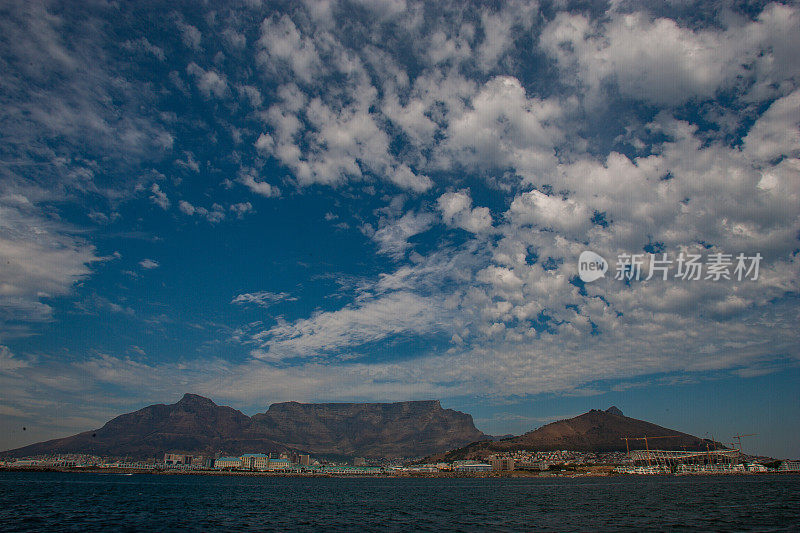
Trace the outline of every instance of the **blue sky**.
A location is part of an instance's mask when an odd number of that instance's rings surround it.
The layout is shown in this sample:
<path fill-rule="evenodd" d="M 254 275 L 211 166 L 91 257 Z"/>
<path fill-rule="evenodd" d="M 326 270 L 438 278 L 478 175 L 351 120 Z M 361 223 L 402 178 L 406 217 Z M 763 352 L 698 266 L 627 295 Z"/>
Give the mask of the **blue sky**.
<path fill-rule="evenodd" d="M 800 7 L 790 3 L 671 3 L 491 2 L 470 4 L 351 0 L 342 2 L 112 3 L 6 2 L 0 9 L 0 391 L 0 447 L 5 448 L 96 427 L 115 414 L 195 392 L 252 414 L 277 401 L 387 401 L 440 398 L 445 406 L 472 412 L 480 429 L 496 434 L 524 432 L 549 421 L 616 404 L 629 415 L 725 441 L 734 433 L 760 433 L 746 444 L 754 452 L 800 457 L 798 257 L 800 217 Z M 650 252 L 762 255 L 757 280 L 613 280 L 618 255 Z M 577 257 L 588 249 L 610 260 L 610 274 L 590 284 L 578 280 Z"/>

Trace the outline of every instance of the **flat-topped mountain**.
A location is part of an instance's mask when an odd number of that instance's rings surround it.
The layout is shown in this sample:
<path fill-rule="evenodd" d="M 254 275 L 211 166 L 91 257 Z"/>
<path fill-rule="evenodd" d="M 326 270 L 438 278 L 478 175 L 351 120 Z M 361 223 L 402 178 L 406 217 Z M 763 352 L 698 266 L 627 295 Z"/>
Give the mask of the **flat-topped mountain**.
<path fill-rule="evenodd" d="M 470 415 L 442 408 L 438 401 L 416 401 L 392 403 L 349 403 L 303 404 L 292 402 L 274 404 L 264 413 L 250 417 L 230 407 L 219 406 L 210 399 L 187 393 L 179 402 L 169 405 L 157 404 L 114 418 L 99 429 L 31 445 L 1 453 L 2 456 L 16 457 L 64 453 L 81 453 L 105 456 L 140 458 L 158 457 L 167 451 L 199 454 L 297 451 L 323 455 L 378 457 L 397 457 L 418 456 L 445 451 L 487 437 L 476 429 Z"/>
<path fill-rule="evenodd" d="M 429 460 L 447 460 L 480 458 L 492 452 L 519 450 L 542 451 L 565 450 L 596 452 L 626 451 L 626 437 L 630 449 L 642 449 L 646 447 L 643 440 L 631 440 L 637 437 L 669 437 L 648 440 L 649 448 L 685 450 L 705 450 L 710 441 L 648 422 L 624 416 L 618 408 L 612 407 L 605 411 L 593 410 L 576 417 L 551 423 L 522 435 L 497 441 L 476 442 L 465 447 L 431 457 Z"/>
<path fill-rule="evenodd" d="M 431 450 L 446 450 L 488 437 L 474 427 L 471 415 L 441 407 L 439 401 L 408 401 L 393 403 L 340 403 L 306 404 L 291 402 L 272 404 L 266 413 L 254 415 L 252 419 L 252 430 L 294 448 L 310 450 L 320 454 L 361 455 L 368 457 L 405 457 L 426 455 Z"/>

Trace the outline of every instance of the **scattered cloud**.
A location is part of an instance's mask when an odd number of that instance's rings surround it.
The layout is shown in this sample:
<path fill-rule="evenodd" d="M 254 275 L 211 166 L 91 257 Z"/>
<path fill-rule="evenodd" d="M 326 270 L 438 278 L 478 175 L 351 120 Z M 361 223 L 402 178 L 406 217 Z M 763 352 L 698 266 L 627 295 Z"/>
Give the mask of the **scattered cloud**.
<path fill-rule="evenodd" d="M 150 190 L 151 194 L 150 198 L 152 202 L 160 207 L 164 210 L 169 209 L 171 203 L 167 196 L 165 192 L 162 191 L 157 183 L 154 183 Z"/>
<path fill-rule="evenodd" d="M 161 265 L 157 261 L 147 258 L 145 258 L 139 262 L 140 267 L 144 269 L 149 270 L 157 268 Z"/>
<path fill-rule="evenodd" d="M 800 38 L 797 6 L 771 3 L 747 13 L 736 6 L 690 16 L 674 4 L 659 7 L 612 2 L 607 8 L 541 9 L 524 1 L 477 7 L 471 11 L 392 0 L 383 2 L 303 3 L 257 17 L 245 6 L 226 6 L 209 13 L 154 17 L 154 30 L 139 36 L 122 30 L 109 42 L 109 29 L 133 27 L 128 14 L 111 2 L 64 11 L 39 3 L 12 3 L 0 26 L 7 45 L 0 57 L 4 141 L 0 153 L 0 367 L 10 400 L 5 415 L 45 411 L 53 406 L 35 402 L 35 386 L 76 402 L 80 390 L 114 384 L 120 397 L 161 400 L 179 383 L 222 399 L 313 399 L 443 397 L 480 394 L 490 398 L 602 390 L 596 380 L 637 381 L 663 372 L 699 376 L 722 371 L 745 378 L 781 371 L 800 359 L 797 345 L 800 213 Z M 120 248 L 128 257 L 155 253 L 122 246 L 133 235 L 182 245 L 185 231 L 241 258 L 231 276 L 275 275 L 269 291 L 236 294 L 230 304 L 263 308 L 298 299 L 289 290 L 311 296 L 271 322 L 239 324 L 236 312 L 224 326 L 241 358 L 187 352 L 181 359 L 151 349 L 122 356 L 105 353 L 35 357 L 37 324 L 100 308 L 122 321 L 132 316 L 127 300 L 97 294 L 93 274 L 104 267 L 103 255 Z M 619 253 L 761 253 L 760 279 L 746 283 L 685 282 L 673 279 L 625 283 L 607 278 L 586 285 L 577 281 L 576 258 L 587 248 L 613 261 Z M 153 281 L 137 269 L 124 271 L 113 291 Z M 258 250 L 275 248 L 268 268 Z M 140 269 L 158 268 L 157 260 L 142 259 Z M 399 342 L 411 347 L 399 355 L 390 349 Z M 331 272 L 345 272 L 332 291 Z M 172 217 L 180 231 L 158 221 Z"/>
<path fill-rule="evenodd" d="M 239 175 L 239 181 L 251 191 L 254 193 L 268 198 L 271 197 L 279 196 L 280 192 L 278 188 L 265 181 L 259 180 L 255 171 L 251 169 L 247 170 L 242 170 Z"/>
<path fill-rule="evenodd" d="M 266 291 L 259 291 L 261 292 L 239 294 L 232 299 L 231 303 L 239 305 L 255 305 L 266 308 L 271 306 L 276 303 L 283 301 L 296 301 L 297 297 L 292 297 L 289 293 L 283 292 L 277 293 Z"/>

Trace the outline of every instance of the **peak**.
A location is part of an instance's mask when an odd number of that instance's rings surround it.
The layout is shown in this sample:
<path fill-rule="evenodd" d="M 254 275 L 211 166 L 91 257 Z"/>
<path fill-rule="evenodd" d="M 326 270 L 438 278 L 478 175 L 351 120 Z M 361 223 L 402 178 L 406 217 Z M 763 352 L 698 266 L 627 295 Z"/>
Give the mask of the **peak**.
<path fill-rule="evenodd" d="M 616 406 L 612 406 L 605 411 L 609 415 L 610 414 L 618 416 L 624 416 L 623 412 L 618 408 Z"/>
<path fill-rule="evenodd" d="M 213 401 L 205 397 L 196 394 L 186 393 L 177 404 L 206 404 L 215 405 Z"/>

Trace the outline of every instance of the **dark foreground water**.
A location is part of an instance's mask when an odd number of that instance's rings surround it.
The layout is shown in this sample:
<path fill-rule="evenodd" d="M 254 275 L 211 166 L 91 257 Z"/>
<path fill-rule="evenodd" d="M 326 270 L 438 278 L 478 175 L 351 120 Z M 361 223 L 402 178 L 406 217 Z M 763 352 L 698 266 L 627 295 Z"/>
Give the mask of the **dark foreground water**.
<path fill-rule="evenodd" d="M 388 478 L 351 479 L 266 477 L 181 476 L 0 472 L 0 531 L 62 530 L 67 531 L 167 531 L 178 530 L 203 531 L 409 531 L 560 531 L 627 530 L 800 531 L 800 476 L 629 477 L 566 479 L 406 479 Z"/>

